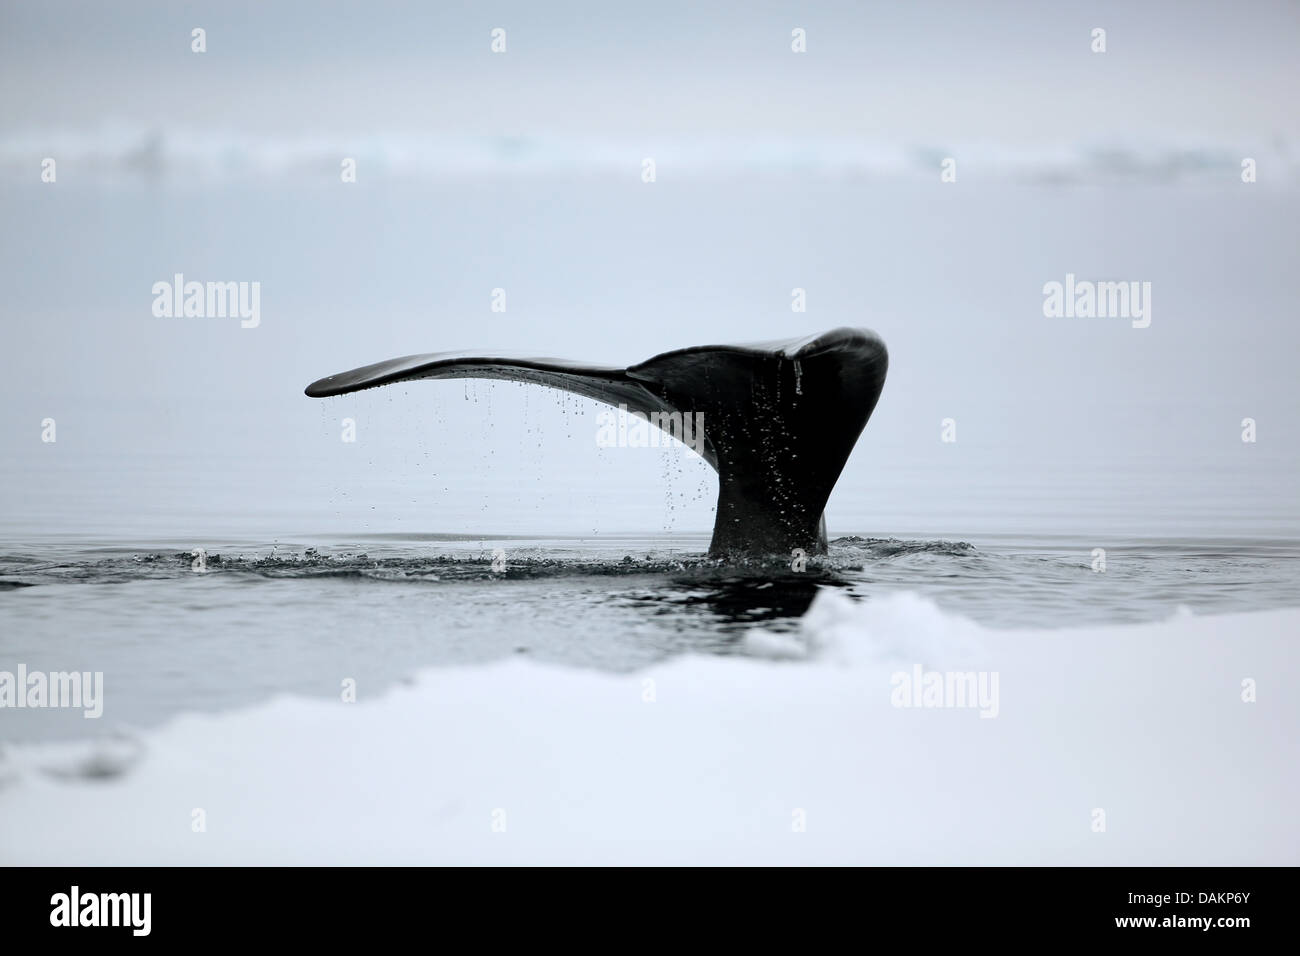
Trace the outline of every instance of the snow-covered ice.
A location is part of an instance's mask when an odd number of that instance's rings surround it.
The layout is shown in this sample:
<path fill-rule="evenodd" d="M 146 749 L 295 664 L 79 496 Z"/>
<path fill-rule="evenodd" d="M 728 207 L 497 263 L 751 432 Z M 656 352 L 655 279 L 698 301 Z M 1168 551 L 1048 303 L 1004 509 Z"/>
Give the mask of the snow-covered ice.
<path fill-rule="evenodd" d="M 1180 616 L 1152 624 L 995 632 L 953 615 L 912 594 L 897 594 L 863 603 L 823 590 L 793 635 L 750 634 L 743 644 L 750 657 L 681 657 L 625 676 L 518 660 L 424 671 L 408 684 L 374 696 L 359 687 L 357 703 L 284 697 L 235 713 L 182 717 L 112 745 L 35 744 L 0 751 L 0 862 L 12 864 L 467 863 L 1295 864 L 1300 861 L 1300 786 L 1295 735 L 1300 723 L 1300 610 L 1204 617 Z M 998 715 L 986 720 L 976 708 L 899 707 L 892 677 L 919 669 L 997 673 Z M 1243 701 L 1243 681 L 1255 681 L 1256 701 Z"/>

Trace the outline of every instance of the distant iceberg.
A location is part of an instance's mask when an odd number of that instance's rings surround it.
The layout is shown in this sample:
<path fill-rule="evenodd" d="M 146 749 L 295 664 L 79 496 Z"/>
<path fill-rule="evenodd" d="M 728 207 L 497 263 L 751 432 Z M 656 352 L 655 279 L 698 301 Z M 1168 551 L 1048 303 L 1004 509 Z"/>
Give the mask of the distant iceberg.
<path fill-rule="evenodd" d="M 357 181 L 384 179 L 440 181 L 468 176 L 537 175 L 624 175 L 638 182 L 644 157 L 653 156 L 658 168 L 678 178 L 696 176 L 774 175 L 824 179 L 940 181 L 941 169 L 950 168 L 954 183 L 997 181 L 1053 185 L 1132 182 L 1139 183 L 1216 182 L 1239 185 L 1244 159 L 1256 161 L 1259 184 L 1291 189 L 1300 177 L 1300 161 L 1284 138 L 1245 143 L 1178 142 L 1045 144 L 1030 146 L 995 143 L 898 144 L 849 139 L 791 137 L 780 139 L 710 138 L 657 141 L 654 145 L 587 138 L 495 137 L 397 132 L 353 138 L 259 136 L 244 132 L 183 128 L 142 128 L 108 124 L 95 129 L 15 131 L 0 134 L 0 167 L 13 172 L 30 167 L 36 177 L 42 157 L 56 157 L 63 172 L 76 168 L 80 179 L 110 180 L 120 178 L 186 182 L 255 181 L 282 177 L 338 183 L 344 158 L 357 161 Z"/>

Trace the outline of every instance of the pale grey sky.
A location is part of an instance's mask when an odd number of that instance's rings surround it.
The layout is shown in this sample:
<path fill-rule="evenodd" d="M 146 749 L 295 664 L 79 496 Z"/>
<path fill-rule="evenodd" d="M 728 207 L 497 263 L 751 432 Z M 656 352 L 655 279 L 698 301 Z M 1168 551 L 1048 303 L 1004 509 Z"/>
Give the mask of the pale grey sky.
<path fill-rule="evenodd" d="M 1300 5 L 1285 0 L 1058 3 L 1045 2 L 719 3 L 336 3 L 230 1 L 185 3 L 7 2 L 0 9 L 0 121 L 5 129 L 93 125 L 113 118 L 128 124 L 331 135 L 405 131 L 630 138 L 649 136 L 845 136 L 880 141 L 991 141 L 1024 145 L 1115 139 L 1290 137 L 1300 131 Z M 195 25 L 208 30 L 208 53 L 191 54 L 188 34 Z M 489 53 L 489 31 L 507 29 L 508 53 Z M 807 30 L 808 53 L 790 53 L 792 28 Z M 1090 52 L 1092 28 L 1107 29 L 1107 53 Z"/>

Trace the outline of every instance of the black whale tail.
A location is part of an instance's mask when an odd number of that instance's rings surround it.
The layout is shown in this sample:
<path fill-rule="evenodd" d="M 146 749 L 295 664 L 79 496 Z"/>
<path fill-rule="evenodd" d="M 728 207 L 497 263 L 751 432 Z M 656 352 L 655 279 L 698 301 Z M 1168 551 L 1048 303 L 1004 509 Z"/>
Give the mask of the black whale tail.
<path fill-rule="evenodd" d="M 823 510 L 855 443 L 875 407 L 886 377 L 888 358 L 884 343 L 870 330 L 842 328 L 802 339 L 746 345 L 692 347 L 665 353 L 625 369 L 592 366 L 555 359 L 440 353 L 403 357 L 323 378 L 305 389 L 309 397 L 325 397 L 393 383 L 428 378 L 491 378 L 530 382 L 570 391 L 609 404 L 664 417 L 654 419 L 662 428 L 672 414 L 701 415 L 704 427 L 703 456 L 719 473 L 719 493 L 710 556 L 788 555 L 796 548 L 813 555 L 827 551 Z"/>

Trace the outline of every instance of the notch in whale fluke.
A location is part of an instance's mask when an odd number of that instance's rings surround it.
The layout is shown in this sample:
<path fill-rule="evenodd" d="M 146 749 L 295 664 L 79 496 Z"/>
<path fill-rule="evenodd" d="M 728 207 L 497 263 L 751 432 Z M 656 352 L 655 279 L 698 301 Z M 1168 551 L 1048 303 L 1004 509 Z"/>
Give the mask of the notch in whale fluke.
<path fill-rule="evenodd" d="M 327 397 L 394 383 L 425 379 L 470 377 L 530 382 L 579 394 L 608 404 L 646 412 L 703 414 L 704 432 L 703 456 L 719 473 L 719 496 L 710 556 L 788 555 L 797 547 L 815 555 L 827 551 L 823 513 L 828 497 L 877 402 L 886 377 L 888 358 L 883 341 L 869 329 L 839 328 L 815 336 L 769 343 L 693 347 L 667 352 L 627 368 L 593 366 L 564 360 L 495 354 L 432 353 L 392 359 L 320 379 L 304 390 L 309 397 Z"/>

